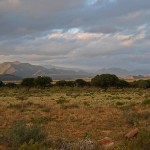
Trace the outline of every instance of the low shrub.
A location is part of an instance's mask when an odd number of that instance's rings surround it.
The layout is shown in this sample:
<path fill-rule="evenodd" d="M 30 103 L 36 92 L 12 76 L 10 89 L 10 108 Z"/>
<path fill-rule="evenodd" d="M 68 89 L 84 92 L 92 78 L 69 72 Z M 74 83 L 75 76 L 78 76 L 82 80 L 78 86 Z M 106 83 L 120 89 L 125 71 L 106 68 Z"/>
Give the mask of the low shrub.
<path fill-rule="evenodd" d="M 19 121 L 15 123 L 14 123 L 12 127 L 8 130 L 5 136 L 6 140 L 7 140 L 9 145 L 12 149 L 16 149 L 20 147 L 24 144 L 26 143 L 30 143 L 31 139 L 32 140 L 36 143 L 36 142 L 40 144 L 40 143 L 45 144 L 47 140 L 47 136 L 43 130 L 44 129 L 40 126 L 36 125 L 30 126 L 32 127 L 27 127 L 24 121 Z"/>
<path fill-rule="evenodd" d="M 65 99 L 67 98 L 61 96 L 56 102 L 57 104 L 61 104 L 68 103 L 70 101 Z"/>
<path fill-rule="evenodd" d="M 150 105 L 150 99 L 146 99 L 141 103 L 144 105 Z"/>

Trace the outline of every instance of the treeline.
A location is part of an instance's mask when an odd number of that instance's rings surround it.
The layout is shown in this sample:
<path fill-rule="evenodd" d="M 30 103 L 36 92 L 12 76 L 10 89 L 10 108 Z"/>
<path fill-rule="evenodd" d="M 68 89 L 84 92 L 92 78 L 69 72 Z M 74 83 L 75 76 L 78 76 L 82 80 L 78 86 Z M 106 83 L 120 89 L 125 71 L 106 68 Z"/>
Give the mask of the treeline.
<path fill-rule="evenodd" d="M 11 88 L 19 86 L 28 88 L 29 89 L 35 87 L 40 88 L 44 88 L 53 86 L 66 87 L 78 87 L 93 86 L 101 88 L 105 90 L 105 91 L 109 88 L 141 88 L 146 89 L 150 88 L 150 79 L 148 80 L 141 80 L 130 82 L 124 81 L 126 80 L 119 79 L 116 75 L 110 74 L 103 74 L 99 75 L 96 75 L 93 79 L 92 77 L 91 82 L 88 82 L 82 79 L 78 79 L 74 81 L 70 81 L 62 80 L 58 81 L 54 84 L 52 84 L 52 78 L 45 76 L 40 76 L 36 78 L 24 78 L 19 85 L 17 85 L 14 83 L 10 83 L 4 84 L 1 80 L 0 83 L 0 87 L 4 87 L 5 86 Z"/>

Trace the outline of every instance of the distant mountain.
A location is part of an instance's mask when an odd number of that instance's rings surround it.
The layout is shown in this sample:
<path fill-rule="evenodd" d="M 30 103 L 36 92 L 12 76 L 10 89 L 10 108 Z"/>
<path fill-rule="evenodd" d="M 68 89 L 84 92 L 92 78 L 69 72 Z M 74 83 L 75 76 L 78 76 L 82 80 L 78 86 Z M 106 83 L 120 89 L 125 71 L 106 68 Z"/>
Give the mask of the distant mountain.
<path fill-rule="evenodd" d="M 17 61 L 15 62 L 7 62 L 0 64 L 0 75 L 8 74 L 16 76 L 19 76 L 23 78 L 28 77 L 45 76 L 49 76 L 53 78 L 54 79 L 71 79 L 80 78 L 89 77 L 90 75 L 89 73 L 82 71 L 78 71 L 66 70 L 53 68 L 49 69 L 46 68 L 41 66 L 29 64 L 30 63 L 22 63 Z"/>
<path fill-rule="evenodd" d="M 118 76 L 123 76 L 132 75 L 132 72 L 129 71 L 124 69 L 116 68 L 107 68 L 109 69 L 102 68 L 104 69 L 100 69 L 97 73 L 98 74 L 108 74 L 106 73 L 110 74 L 114 74 Z"/>
<path fill-rule="evenodd" d="M 138 69 L 131 71 L 123 69 L 117 68 L 109 68 L 107 69 L 103 68 L 105 69 L 101 69 L 95 73 L 100 74 L 104 74 L 109 73 L 110 74 L 114 74 L 118 76 L 131 76 L 129 75 L 133 76 L 146 75 L 150 74 L 150 70 L 146 69 Z"/>
<path fill-rule="evenodd" d="M 2 74 L 4 75 L 0 75 L 0 81 L 18 81 L 22 79 L 21 77 L 16 76 L 8 74 Z"/>
<path fill-rule="evenodd" d="M 149 70 L 147 69 L 137 69 L 133 71 L 135 73 L 133 74 L 139 75 L 143 75 L 150 74 L 150 68 Z"/>

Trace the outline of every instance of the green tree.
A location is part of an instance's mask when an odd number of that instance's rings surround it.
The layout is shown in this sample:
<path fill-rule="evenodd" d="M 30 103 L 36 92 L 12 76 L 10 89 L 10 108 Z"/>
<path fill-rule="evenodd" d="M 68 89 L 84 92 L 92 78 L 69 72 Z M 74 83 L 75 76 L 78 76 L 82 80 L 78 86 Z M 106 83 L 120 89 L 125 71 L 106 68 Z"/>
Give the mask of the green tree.
<path fill-rule="evenodd" d="M 67 86 L 67 81 L 63 80 L 59 80 L 61 81 L 57 81 L 56 84 L 58 86 L 63 86 L 61 87 Z"/>
<path fill-rule="evenodd" d="M 73 81 L 66 81 L 66 86 L 73 87 L 75 86 L 75 82 Z"/>
<path fill-rule="evenodd" d="M 33 78 L 24 78 L 21 83 L 21 85 L 29 89 L 35 86 L 35 82 L 34 84 L 35 79 Z"/>
<path fill-rule="evenodd" d="M 141 88 L 145 89 L 149 87 L 149 82 L 146 80 L 137 80 L 139 81 L 134 81 L 133 84 L 133 86 L 137 88 Z"/>
<path fill-rule="evenodd" d="M 79 79 L 75 80 L 75 82 L 76 86 L 81 87 L 87 86 L 87 82 L 85 80 L 81 79 Z"/>
<path fill-rule="evenodd" d="M 35 80 L 35 85 L 41 88 L 43 88 L 51 86 L 52 79 L 50 77 L 44 76 L 38 76 Z"/>
<path fill-rule="evenodd" d="M 100 74 L 102 75 L 98 75 L 94 77 L 91 81 L 92 85 L 97 86 L 102 88 L 106 91 L 109 87 L 115 87 L 116 86 L 118 81 L 119 81 L 119 79 L 116 75 L 110 74 Z"/>
<path fill-rule="evenodd" d="M 1 80 L 0 82 L 0 87 L 3 87 L 4 85 L 4 84 Z"/>
<path fill-rule="evenodd" d="M 6 87 L 11 88 L 13 88 L 17 87 L 17 84 L 13 83 L 9 82 L 11 83 L 7 83 L 6 86 Z"/>
<path fill-rule="evenodd" d="M 118 80 L 118 82 L 116 84 L 117 87 L 120 88 L 125 88 L 130 86 L 130 85 L 127 81 L 123 80 Z"/>

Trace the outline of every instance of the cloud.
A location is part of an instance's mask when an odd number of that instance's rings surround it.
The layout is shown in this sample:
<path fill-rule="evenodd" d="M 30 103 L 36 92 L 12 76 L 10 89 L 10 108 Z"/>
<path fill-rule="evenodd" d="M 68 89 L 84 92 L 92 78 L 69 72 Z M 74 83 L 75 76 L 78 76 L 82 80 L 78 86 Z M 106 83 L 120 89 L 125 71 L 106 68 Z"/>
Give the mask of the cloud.
<path fill-rule="evenodd" d="M 126 40 L 128 41 L 124 41 L 120 44 L 126 47 L 130 47 L 134 45 L 135 44 L 134 41 L 130 40 Z"/>
<path fill-rule="evenodd" d="M 16 60 L 25 61 L 42 64 L 52 63 L 58 65 L 70 66 L 86 68 L 97 68 L 103 66 L 122 66 L 122 68 L 126 62 L 126 67 L 147 66 L 149 59 L 145 63 L 140 64 L 147 54 L 150 44 L 150 5 L 150 1 L 146 0 L 95 0 L 91 1 L 87 0 L 36 0 L 0 0 L 0 55 L 1 61 L 12 60 Z M 138 56 L 142 55 L 141 60 L 134 63 L 130 59 L 132 54 L 132 60 Z"/>

